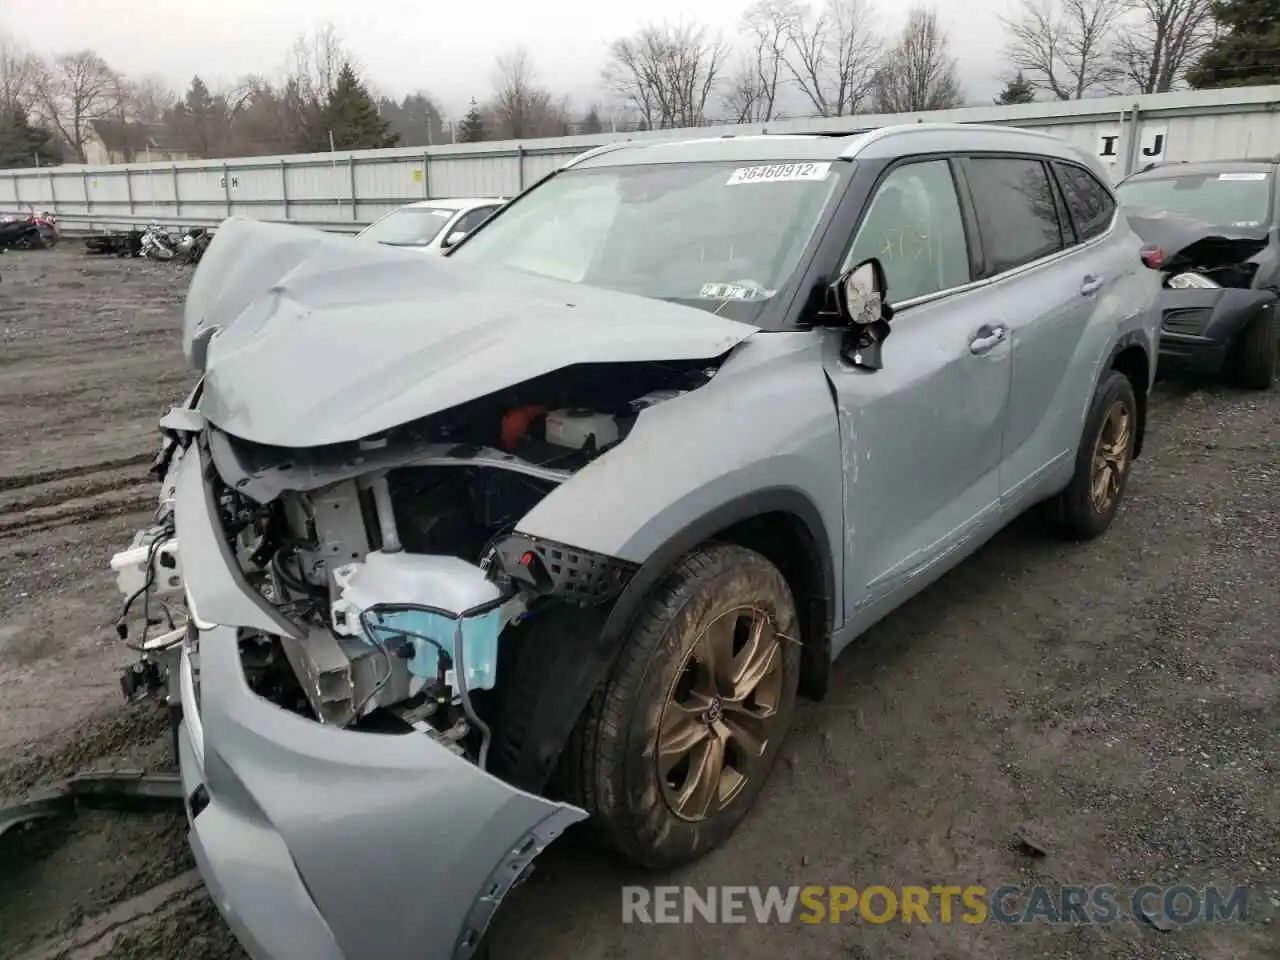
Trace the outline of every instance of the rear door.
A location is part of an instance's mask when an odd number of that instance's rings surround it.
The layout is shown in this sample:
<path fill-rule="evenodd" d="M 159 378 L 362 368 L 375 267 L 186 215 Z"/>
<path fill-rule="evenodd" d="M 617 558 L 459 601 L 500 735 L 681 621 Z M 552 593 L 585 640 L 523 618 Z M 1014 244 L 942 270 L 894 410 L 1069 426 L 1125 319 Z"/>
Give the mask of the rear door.
<path fill-rule="evenodd" d="M 1008 328 L 1013 352 L 1009 408 L 1002 444 L 1000 479 L 1002 500 L 1014 509 L 1054 492 L 1070 475 L 1085 405 L 1093 389 L 1096 345 L 1086 332 L 1094 318 L 1107 316 L 1110 290 L 1118 279 L 1105 237 L 1115 215 L 1115 203 L 1103 204 L 1076 175 L 1072 166 L 1071 193 L 1064 197 L 1050 160 L 1035 156 L 987 155 L 967 157 L 962 167 L 981 222 L 986 256 L 983 277 L 993 280 L 987 291 Z M 1079 210 L 1083 236 L 1078 236 L 1067 211 L 1069 203 Z"/>

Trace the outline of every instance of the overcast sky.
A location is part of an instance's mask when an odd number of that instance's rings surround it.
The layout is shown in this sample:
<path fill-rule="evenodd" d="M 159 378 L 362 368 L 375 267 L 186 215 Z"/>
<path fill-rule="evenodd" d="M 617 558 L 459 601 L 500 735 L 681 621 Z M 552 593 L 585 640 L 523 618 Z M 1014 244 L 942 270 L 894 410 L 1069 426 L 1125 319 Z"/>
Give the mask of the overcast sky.
<path fill-rule="evenodd" d="M 377 90 L 399 96 L 416 89 L 426 90 L 452 115 L 463 113 L 471 97 L 483 100 L 490 91 L 494 55 L 522 43 L 527 47 L 543 84 L 570 97 L 580 106 L 601 97 L 598 80 L 608 42 L 650 21 L 695 19 L 732 36 L 747 0 L 646 0 L 636 3 L 599 0 L 213 0 L 0 0 L 0 25 L 23 43 L 45 53 L 94 48 L 115 68 L 131 75 L 157 74 L 184 88 L 194 72 L 216 83 L 249 73 L 279 75 L 290 43 L 298 33 L 326 20 L 333 23 Z M 1001 61 L 999 14 L 1007 10 L 1010 0 L 939 0 L 940 16 L 948 30 L 968 100 L 987 103 L 999 89 L 1006 68 Z M 886 32 L 897 28 L 905 17 L 905 4 L 880 0 Z"/>

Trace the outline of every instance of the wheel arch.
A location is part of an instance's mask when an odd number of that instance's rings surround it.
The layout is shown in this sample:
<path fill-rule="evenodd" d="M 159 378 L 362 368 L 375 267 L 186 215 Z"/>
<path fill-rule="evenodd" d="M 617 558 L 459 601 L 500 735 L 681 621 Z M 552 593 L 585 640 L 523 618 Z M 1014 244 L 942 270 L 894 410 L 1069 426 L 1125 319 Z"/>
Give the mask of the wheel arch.
<path fill-rule="evenodd" d="M 506 707 L 493 752 L 494 774 L 528 792 L 543 792 L 587 704 L 611 671 L 643 601 L 685 555 L 707 542 L 728 542 L 758 552 L 777 567 L 793 592 L 802 633 L 800 693 L 811 700 L 821 700 L 827 691 L 831 666 L 831 634 L 835 624 L 835 565 L 825 525 L 814 502 L 798 489 L 780 487 L 759 490 L 721 503 L 668 537 L 637 568 L 610 607 L 576 608 L 564 605 L 531 620 L 513 658 L 512 684 L 504 696 Z M 547 643 L 533 635 L 547 631 Z"/>
<path fill-rule="evenodd" d="M 629 604 L 617 626 L 624 632 L 642 598 L 682 557 L 700 545 L 712 541 L 732 543 L 761 554 L 778 568 L 792 591 L 803 639 L 801 694 L 817 701 L 825 695 L 830 669 L 830 637 L 835 624 L 835 566 L 830 547 L 831 542 L 817 506 L 802 492 L 793 488 L 776 487 L 757 491 L 725 502 L 684 527 L 649 556 L 615 606 L 618 611 L 626 600 Z"/>
<path fill-rule="evenodd" d="M 1154 378 L 1152 358 L 1141 335 L 1135 331 L 1119 340 L 1113 347 L 1106 369 L 1120 372 L 1130 381 L 1134 392 L 1138 418 L 1133 454 L 1135 458 L 1141 455 L 1146 431 L 1150 387 Z"/>

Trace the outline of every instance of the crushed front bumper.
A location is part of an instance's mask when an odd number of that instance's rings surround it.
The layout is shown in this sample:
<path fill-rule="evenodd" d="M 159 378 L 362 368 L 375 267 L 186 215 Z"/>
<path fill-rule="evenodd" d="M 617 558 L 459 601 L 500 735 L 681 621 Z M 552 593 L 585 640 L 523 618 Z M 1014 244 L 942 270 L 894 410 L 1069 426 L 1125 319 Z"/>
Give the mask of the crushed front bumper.
<path fill-rule="evenodd" d="M 275 706 L 251 691 L 243 673 L 238 647 L 239 627 L 268 629 L 275 618 L 241 575 L 218 528 L 215 505 L 203 477 L 209 458 L 193 446 L 179 467 L 175 502 L 178 543 L 182 556 L 193 623 L 182 653 L 179 685 L 183 713 L 179 749 L 191 844 L 204 880 L 224 917 L 254 960 L 420 960 L 424 957 L 463 960 L 472 954 L 503 897 L 540 851 L 586 813 L 512 788 L 424 736 L 360 733 L 323 725 Z"/>
<path fill-rule="evenodd" d="M 1161 297 L 1162 325 L 1158 364 L 1164 371 L 1213 376 L 1220 373 L 1237 338 L 1249 323 L 1257 317 L 1268 317 L 1272 323 L 1278 322 L 1274 307 L 1276 296 L 1273 291 L 1228 288 L 1196 289 L 1164 290 Z"/>

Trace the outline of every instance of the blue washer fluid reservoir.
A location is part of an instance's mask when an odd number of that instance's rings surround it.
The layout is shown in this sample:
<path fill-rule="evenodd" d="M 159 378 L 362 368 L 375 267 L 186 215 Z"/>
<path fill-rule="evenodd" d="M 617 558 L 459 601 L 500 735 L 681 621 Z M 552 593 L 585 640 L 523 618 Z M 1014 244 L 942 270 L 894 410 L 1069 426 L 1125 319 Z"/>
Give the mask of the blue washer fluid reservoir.
<path fill-rule="evenodd" d="M 446 680 L 456 688 L 459 659 L 465 667 L 468 690 L 491 689 L 496 681 L 498 638 L 503 626 L 502 594 L 479 567 L 455 556 L 370 552 L 363 563 L 347 564 L 333 571 L 341 595 L 331 609 L 336 632 L 359 636 L 369 642 L 384 645 L 404 638 L 414 653 L 408 664 L 411 674 L 434 681 L 438 670 L 438 650 L 431 641 L 438 643 L 453 656 L 454 666 Z M 459 621 L 457 613 L 494 603 L 491 609 Z M 360 626 L 360 613 L 366 611 L 375 635 L 368 636 Z M 405 604 L 415 609 L 392 609 Z"/>

